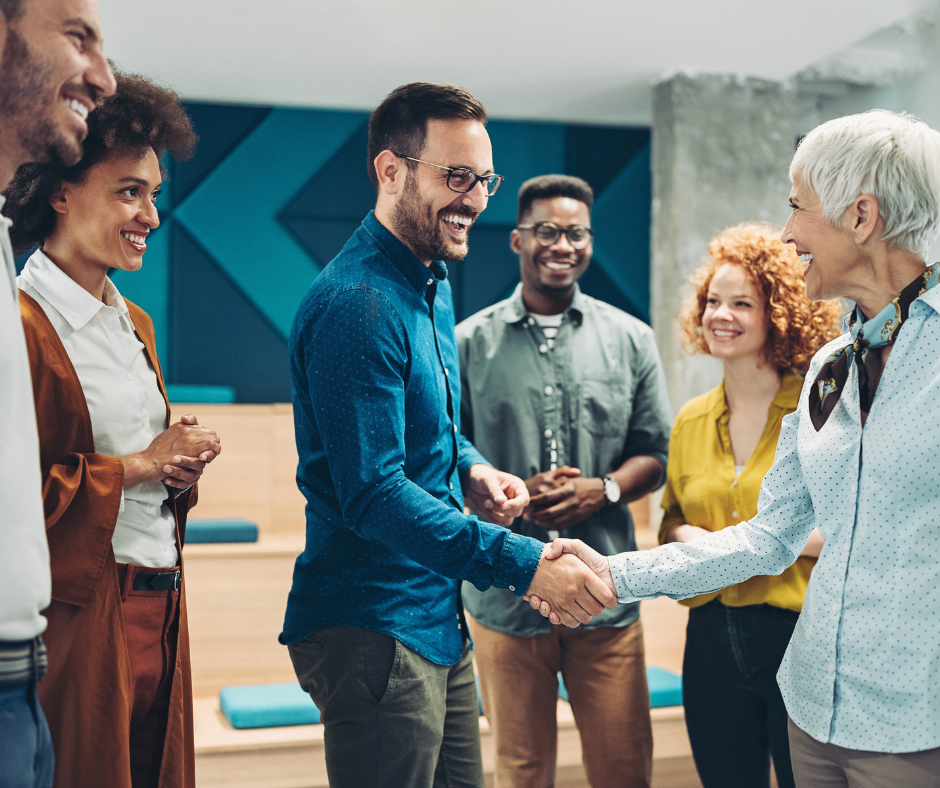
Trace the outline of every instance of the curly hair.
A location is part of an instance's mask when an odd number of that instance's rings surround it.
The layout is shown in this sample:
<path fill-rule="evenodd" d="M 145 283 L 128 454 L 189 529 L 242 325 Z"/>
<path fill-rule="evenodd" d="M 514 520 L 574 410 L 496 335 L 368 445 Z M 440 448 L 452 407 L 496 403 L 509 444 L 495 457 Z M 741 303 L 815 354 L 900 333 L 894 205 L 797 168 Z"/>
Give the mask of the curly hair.
<path fill-rule="evenodd" d="M 76 165 L 66 166 L 58 162 L 30 163 L 19 168 L 6 191 L 7 201 L 2 212 L 13 221 L 10 234 L 14 249 L 18 254 L 43 243 L 55 228 L 57 214 L 50 205 L 50 199 L 63 183 L 81 184 L 92 167 L 110 157 L 139 151 L 142 156 L 149 148 L 159 157 L 167 150 L 178 160 L 191 158 L 197 138 L 191 122 L 176 93 L 140 75 L 120 72 L 112 63 L 118 89 L 112 96 L 102 99 L 88 118 L 88 134 L 85 140 L 83 157 Z M 165 168 L 161 165 L 161 173 L 166 177 Z"/>
<path fill-rule="evenodd" d="M 709 353 L 702 327 L 702 320 L 706 307 L 710 283 L 718 268 L 725 264 L 740 265 L 765 300 L 768 319 L 768 337 L 763 353 L 765 360 L 781 370 L 790 370 L 805 374 L 813 356 L 821 347 L 840 333 L 839 321 L 841 306 L 838 300 L 813 302 L 806 298 L 802 267 L 792 246 L 780 241 L 780 229 L 770 224 L 747 222 L 724 230 L 709 243 L 709 256 L 691 278 L 694 294 L 686 304 L 680 319 L 684 344 L 693 353 Z"/>

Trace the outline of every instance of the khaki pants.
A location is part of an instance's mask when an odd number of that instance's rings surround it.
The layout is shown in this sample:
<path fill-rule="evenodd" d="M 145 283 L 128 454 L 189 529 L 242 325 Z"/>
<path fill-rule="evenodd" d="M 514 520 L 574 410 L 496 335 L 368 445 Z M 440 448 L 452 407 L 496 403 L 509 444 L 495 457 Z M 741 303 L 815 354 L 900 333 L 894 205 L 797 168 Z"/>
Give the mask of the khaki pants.
<path fill-rule="evenodd" d="M 817 741 L 788 720 L 792 766 L 797 788 L 940 788 L 940 748 L 917 752 L 894 754 L 850 749 Z"/>
<path fill-rule="evenodd" d="M 475 645 L 475 659 L 480 677 L 484 710 L 494 733 L 497 751 L 496 788 L 549 788 L 554 785 L 557 745 L 556 710 L 558 688 L 556 674 L 561 670 L 581 739 L 585 769 L 591 788 L 649 788 L 651 779 L 652 737 L 641 622 L 623 628 L 571 629 L 558 625 L 548 634 L 525 638 L 499 633 L 467 618 Z"/>

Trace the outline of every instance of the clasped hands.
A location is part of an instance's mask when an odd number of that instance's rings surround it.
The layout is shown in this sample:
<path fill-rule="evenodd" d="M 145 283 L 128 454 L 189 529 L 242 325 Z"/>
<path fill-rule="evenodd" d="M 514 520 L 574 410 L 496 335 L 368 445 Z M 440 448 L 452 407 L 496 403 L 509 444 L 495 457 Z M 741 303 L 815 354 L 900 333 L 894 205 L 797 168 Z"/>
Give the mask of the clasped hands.
<path fill-rule="evenodd" d="M 582 623 L 587 623 L 606 608 L 614 608 L 618 601 L 607 557 L 601 555 L 580 540 L 559 538 L 546 545 L 534 577 L 524 597 L 533 609 L 537 610 L 554 624 L 563 624 L 573 629 Z"/>
<path fill-rule="evenodd" d="M 121 458 L 124 464 L 124 489 L 146 481 L 160 481 L 169 487 L 183 490 L 193 485 L 202 474 L 206 466 L 221 453 L 220 439 L 216 432 L 198 424 L 196 416 L 186 415 L 156 436 L 146 450 Z"/>

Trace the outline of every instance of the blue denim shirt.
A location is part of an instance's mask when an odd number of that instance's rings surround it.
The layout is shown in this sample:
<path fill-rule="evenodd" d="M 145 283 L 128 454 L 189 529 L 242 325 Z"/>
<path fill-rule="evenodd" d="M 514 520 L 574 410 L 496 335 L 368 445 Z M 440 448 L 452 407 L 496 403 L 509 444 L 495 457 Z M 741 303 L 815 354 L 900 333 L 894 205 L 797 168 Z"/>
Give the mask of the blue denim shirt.
<path fill-rule="evenodd" d="M 295 432 L 299 456 L 297 483 L 306 498 L 307 546 L 296 562 L 281 642 L 290 645 L 323 628 L 348 625 L 389 634 L 435 664 L 455 664 L 460 657 L 465 632 L 459 595 L 460 579 L 468 580 L 481 590 L 495 586 L 523 594 L 530 584 L 544 545 L 464 514 L 460 480 L 473 464 L 486 461 L 459 431 L 460 385 L 451 291 L 444 263 L 425 265 L 370 213 L 337 257 L 323 271 L 302 300 L 289 340 Z"/>

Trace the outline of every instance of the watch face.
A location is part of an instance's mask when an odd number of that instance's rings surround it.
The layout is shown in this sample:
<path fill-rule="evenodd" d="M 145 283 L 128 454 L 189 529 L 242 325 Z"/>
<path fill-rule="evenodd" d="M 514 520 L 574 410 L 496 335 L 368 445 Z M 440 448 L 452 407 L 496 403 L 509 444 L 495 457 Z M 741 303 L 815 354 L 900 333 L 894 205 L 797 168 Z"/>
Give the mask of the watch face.
<path fill-rule="evenodd" d="M 619 485 L 614 478 L 606 477 L 604 479 L 604 486 L 605 496 L 610 503 L 617 503 L 621 496 L 621 491 Z"/>

